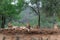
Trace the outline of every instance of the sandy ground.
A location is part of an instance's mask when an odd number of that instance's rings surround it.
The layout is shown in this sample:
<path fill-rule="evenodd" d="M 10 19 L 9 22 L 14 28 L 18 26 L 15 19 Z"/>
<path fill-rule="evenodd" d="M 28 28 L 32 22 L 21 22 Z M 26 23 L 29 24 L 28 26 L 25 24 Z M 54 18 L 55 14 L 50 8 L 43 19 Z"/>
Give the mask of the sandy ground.
<path fill-rule="evenodd" d="M 0 34 L 0 40 L 60 40 L 60 35 L 44 35 L 34 34 L 28 35 L 30 34 L 26 34 L 14 35 L 8 35 Z"/>

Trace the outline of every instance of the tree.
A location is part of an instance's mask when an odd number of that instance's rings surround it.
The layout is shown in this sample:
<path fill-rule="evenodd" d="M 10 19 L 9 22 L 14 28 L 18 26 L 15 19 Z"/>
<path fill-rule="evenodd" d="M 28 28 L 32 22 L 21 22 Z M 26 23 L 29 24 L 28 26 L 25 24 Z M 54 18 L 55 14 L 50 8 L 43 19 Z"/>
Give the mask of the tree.
<path fill-rule="evenodd" d="M 54 17 L 52 18 L 56 17 L 54 18 L 59 17 L 60 13 L 60 0 L 42 0 L 42 5 L 43 3 L 42 8 L 44 12 L 45 12 L 48 17 Z M 55 23 L 57 19 L 54 19 L 54 23 Z"/>
<path fill-rule="evenodd" d="M 27 1 L 26 4 L 38 15 L 38 25 L 40 28 L 40 10 L 41 8 L 39 7 L 42 7 L 41 2 L 40 0 L 29 0 L 31 1 Z"/>
<path fill-rule="evenodd" d="M 8 20 L 12 20 L 11 19 L 16 17 L 16 15 L 17 15 L 22 11 L 23 3 L 24 3 L 23 0 L 0 0 L 0 12 L 2 23 L 1 24 L 1 28 L 4 28 L 5 23 L 7 18 L 11 18 Z"/>

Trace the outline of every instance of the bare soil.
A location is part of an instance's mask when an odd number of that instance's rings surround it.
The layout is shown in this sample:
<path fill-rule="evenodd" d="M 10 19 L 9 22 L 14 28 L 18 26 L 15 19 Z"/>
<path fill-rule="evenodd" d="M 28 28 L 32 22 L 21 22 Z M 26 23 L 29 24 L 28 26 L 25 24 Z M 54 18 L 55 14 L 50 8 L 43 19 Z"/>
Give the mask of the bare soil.
<path fill-rule="evenodd" d="M 60 31 L 58 30 L 53 30 L 49 29 L 51 30 L 47 29 L 42 30 L 38 29 L 40 30 L 36 29 L 30 30 L 28 33 L 25 29 L 24 31 L 22 30 L 16 30 L 12 29 L 14 30 L 10 29 L 7 30 L 5 29 L 1 30 L 0 31 L 0 40 L 60 40 Z M 22 33 L 21 34 L 21 32 L 22 32 Z M 25 32 L 26 32 L 26 33 L 25 34 Z"/>

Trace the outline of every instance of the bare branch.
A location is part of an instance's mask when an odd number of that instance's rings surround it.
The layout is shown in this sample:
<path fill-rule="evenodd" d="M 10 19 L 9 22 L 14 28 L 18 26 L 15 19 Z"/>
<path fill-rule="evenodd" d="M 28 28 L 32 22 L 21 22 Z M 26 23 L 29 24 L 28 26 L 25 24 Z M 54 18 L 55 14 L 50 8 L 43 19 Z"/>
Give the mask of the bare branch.
<path fill-rule="evenodd" d="M 38 15 L 38 13 L 34 8 L 30 6 L 30 9 L 31 7 L 33 11 Z"/>

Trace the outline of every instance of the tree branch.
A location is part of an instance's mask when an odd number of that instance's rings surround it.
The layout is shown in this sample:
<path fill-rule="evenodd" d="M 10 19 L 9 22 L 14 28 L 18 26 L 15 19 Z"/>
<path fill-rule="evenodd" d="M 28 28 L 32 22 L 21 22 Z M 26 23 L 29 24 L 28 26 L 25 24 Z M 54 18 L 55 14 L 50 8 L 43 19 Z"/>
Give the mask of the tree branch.
<path fill-rule="evenodd" d="M 38 13 L 34 8 L 30 6 L 30 9 L 31 7 L 33 11 L 38 15 Z"/>

